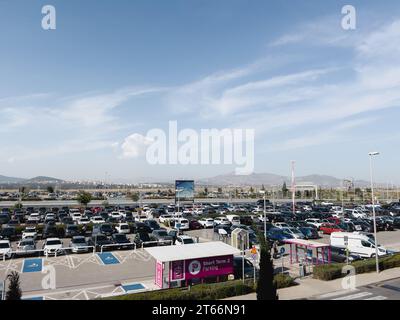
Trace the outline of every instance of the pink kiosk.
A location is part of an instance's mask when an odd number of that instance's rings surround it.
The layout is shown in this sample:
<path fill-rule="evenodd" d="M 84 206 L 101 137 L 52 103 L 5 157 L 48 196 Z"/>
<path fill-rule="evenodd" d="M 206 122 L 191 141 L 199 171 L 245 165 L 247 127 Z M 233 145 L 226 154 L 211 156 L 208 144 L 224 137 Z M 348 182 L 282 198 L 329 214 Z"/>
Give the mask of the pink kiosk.
<path fill-rule="evenodd" d="M 217 242 L 210 242 L 181 245 L 150 247 L 144 249 L 156 260 L 155 269 L 155 284 L 161 289 L 186 286 L 193 283 L 202 283 L 208 278 L 215 278 L 218 283 L 222 278 L 226 278 L 230 275 L 234 274 L 234 264 L 233 259 L 234 255 L 239 254 L 239 250 L 218 240 Z"/>
<path fill-rule="evenodd" d="M 288 239 L 283 242 L 289 244 L 290 264 L 299 263 L 299 260 L 302 260 L 310 264 L 315 265 L 324 264 L 326 263 L 331 264 L 331 248 L 329 244 L 324 244 L 319 242 L 307 240 L 299 239 Z"/>

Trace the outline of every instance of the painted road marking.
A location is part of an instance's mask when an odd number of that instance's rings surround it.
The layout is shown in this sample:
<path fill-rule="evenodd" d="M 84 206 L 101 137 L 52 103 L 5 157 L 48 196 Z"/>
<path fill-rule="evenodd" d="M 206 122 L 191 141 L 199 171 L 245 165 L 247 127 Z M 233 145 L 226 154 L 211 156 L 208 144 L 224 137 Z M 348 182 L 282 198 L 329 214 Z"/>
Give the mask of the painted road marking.
<path fill-rule="evenodd" d="M 106 265 L 119 264 L 120 262 L 112 253 L 106 252 L 108 253 L 97 253 L 98 256 L 101 260 L 104 265 Z"/>
<path fill-rule="evenodd" d="M 325 299 L 350 293 L 353 293 L 359 291 L 358 289 L 348 290 L 350 289 L 344 289 L 346 290 L 342 290 L 325 294 L 318 296 L 318 299 Z"/>
<path fill-rule="evenodd" d="M 363 300 L 386 300 L 387 298 L 388 297 L 380 296 L 376 296 L 374 297 L 373 297 L 366 299 Z"/>
<path fill-rule="evenodd" d="M 22 272 L 25 273 L 36 272 L 40 272 L 42 271 L 43 263 L 41 258 L 35 258 L 31 259 L 24 259 L 22 268 Z"/>
<path fill-rule="evenodd" d="M 372 293 L 366 292 L 362 292 L 360 293 L 359 293 L 342 297 L 334 299 L 332 300 L 353 300 L 362 298 L 368 296 L 372 295 Z"/>

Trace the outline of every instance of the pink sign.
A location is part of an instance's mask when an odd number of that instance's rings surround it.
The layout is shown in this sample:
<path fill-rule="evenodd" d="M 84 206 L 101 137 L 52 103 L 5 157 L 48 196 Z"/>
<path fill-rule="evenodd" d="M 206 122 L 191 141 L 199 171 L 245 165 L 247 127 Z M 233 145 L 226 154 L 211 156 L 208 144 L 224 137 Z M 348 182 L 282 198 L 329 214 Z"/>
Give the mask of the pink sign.
<path fill-rule="evenodd" d="M 162 262 L 157 261 L 156 266 L 156 285 L 162 288 L 163 280 L 163 266 Z"/>
<path fill-rule="evenodd" d="M 234 270 L 233 269 L 233 255 L 227 255 L 225 256 L 221 256 L 204 258 L 194 259 L 183 261 L 175 261 L 171 262 L 171 280 L 186 279 L 201 278 L 213 276 L 232 274 Z M 184 276 L 178 278 L 177 275 L 180 274 L 182 267 L 184 270 Z"/>

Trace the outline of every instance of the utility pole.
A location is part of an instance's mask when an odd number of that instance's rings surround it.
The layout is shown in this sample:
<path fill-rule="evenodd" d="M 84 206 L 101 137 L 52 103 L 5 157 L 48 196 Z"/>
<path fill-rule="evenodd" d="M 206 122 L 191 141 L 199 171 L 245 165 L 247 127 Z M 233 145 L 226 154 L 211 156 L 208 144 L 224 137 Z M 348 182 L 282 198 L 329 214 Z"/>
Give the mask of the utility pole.
<path fill-rule="evenodd" d="M 291 162 L 292 180 L 292 197 L 293 215 L 297 214 L 296 213 L 295 202 L 295 169 L 295 162 L 293 159 Z"/>

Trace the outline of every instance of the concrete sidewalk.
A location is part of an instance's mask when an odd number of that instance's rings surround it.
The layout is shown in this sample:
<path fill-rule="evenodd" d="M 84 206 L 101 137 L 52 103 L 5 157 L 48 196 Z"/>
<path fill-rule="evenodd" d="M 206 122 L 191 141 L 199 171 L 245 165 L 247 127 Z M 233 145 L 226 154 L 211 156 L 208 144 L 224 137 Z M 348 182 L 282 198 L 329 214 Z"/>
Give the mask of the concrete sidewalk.
<path fill-rule="evenodd" d="M 320 295 L 343 290 L 348 288 L 348 278 L 342 278 L 329 281 L 325 281 L 314 279 L 311 277 L 307 277 L 300 279 L 295 280 L 299 285 L 278 290 L 279 298 L 281 300 L 286 300 L 305 299 Z M 385 270 L 378 274 L 374 273 L 369 273 L 356 275 L 355 280 L 355 286 L 359 287 L 393 279 L 400 278 L 400 268 L 395 268 L 391 269 Z M 239 296 L 228 298 L 225 300 L 256 300 L 256 293 L 252 293 L 247 295 Z"/>

